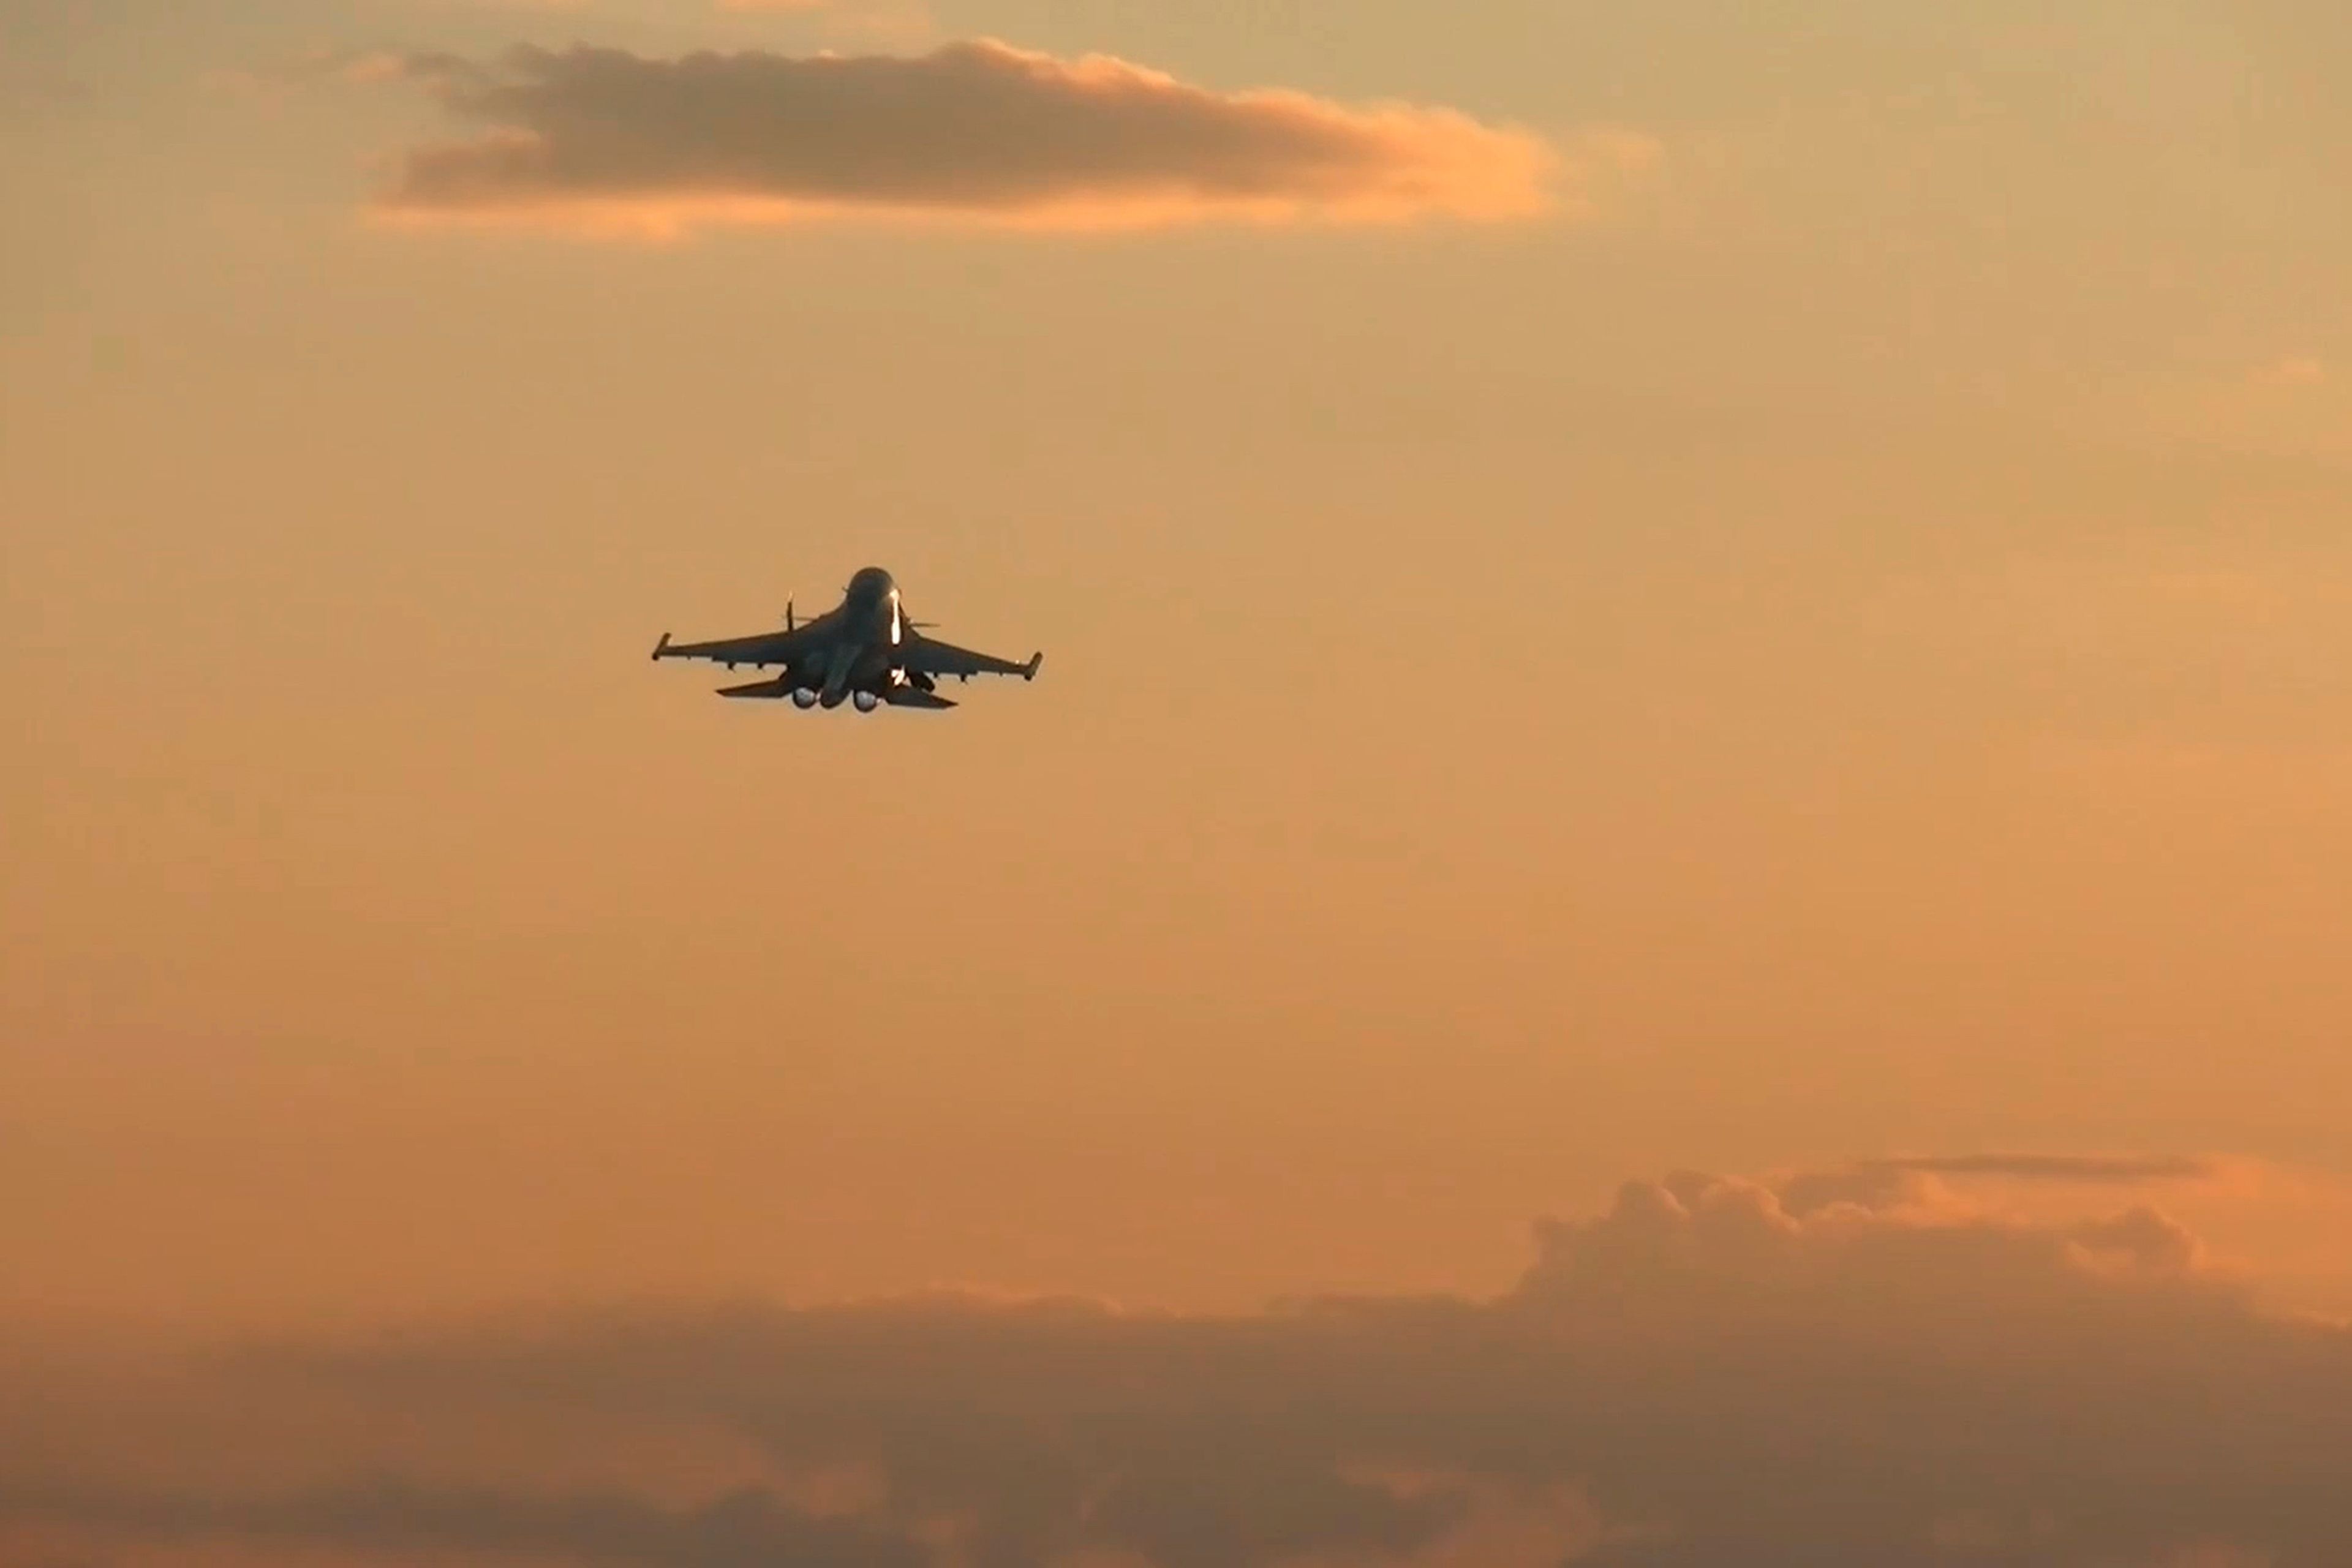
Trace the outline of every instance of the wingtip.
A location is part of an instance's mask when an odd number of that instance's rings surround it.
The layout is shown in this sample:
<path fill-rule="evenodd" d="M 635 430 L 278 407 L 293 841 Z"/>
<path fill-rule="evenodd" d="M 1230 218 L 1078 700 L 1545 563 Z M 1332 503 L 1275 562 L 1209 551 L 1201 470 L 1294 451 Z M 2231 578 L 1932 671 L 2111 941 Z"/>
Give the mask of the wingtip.
<path fill-rule="evenodd" d="M 1034 652 L 1024 671 L 1024 680 L 1034 680 L 1042 664 L 1043 651 Z"/>
<path fill-rule="evenodd" d="M 651 655 L 652 659 L 658 660 L 669 647 L 671 639 L 671 634 L 666 631 L 661 637 Z"/>

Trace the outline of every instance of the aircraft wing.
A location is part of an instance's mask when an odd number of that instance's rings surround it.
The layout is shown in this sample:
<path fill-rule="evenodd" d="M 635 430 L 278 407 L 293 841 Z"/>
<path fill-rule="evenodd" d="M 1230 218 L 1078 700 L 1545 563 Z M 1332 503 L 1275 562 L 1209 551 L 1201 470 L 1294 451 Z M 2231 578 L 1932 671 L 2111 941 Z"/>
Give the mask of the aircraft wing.
<path fill-rule="evenodd" d="M 1040 653 L 1023 663 L 972 651 L 929 637 L 922 637 L 909 645 L 901 657 L 902 667 L 913 673 L 966 678 L 975 674 L 1020 675 L 1026 680 L 1034 678 L 1043 659 Z"/>
<path fill-rule="evenodd" d="M 822 622 L 811 621 L 790 630 L 775 631 L 740 637 L 686 644 L 672 643 L 666 634 L 653 654 L 654 658 L 699 658 L 731 665 L 743 664 L 759 666 L 788 664 L 823 641 L 827 632 Z"/>

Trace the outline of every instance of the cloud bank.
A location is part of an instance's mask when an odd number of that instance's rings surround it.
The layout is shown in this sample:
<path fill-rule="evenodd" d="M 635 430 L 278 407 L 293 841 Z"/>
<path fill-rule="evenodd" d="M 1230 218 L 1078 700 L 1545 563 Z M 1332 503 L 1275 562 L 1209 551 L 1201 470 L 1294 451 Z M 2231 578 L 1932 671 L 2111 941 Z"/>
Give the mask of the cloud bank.
<path fill-rule="evenodd" d="M 1998 1219 L 1915 1173 L 1901 1194 L 1791 1210 L 1776 1184 L 1693 1174 L 1628 1184 L 1604 1214 L 1540 1226 L 1535 1259 L 1517 1287 L 1496 1299 L 1351 1299 L 1227 1319 L 1126 1312 L 1081 1302 L 931 1299 L 814 1309 L 654 1310 L 409 1334 L 359 1346 L 262 1348 L 159 1376 L 27 1360 L 0 1370 L 0 1561 L 283 1564 L 549 1563 L 701 1568 L 758 1563 L 920 1568 L 2315 1568 L 2352 1562 L 2352 1331 L 2271 1315 L 2202 1264 L 2193 1237 L 2145 1205 L 2062 1225 Z"/>
<path fill-rule="evenodd" d="M 1290 90 L 1218 93 L 1110 57 L 1064 59 L 984 41 L 953 43 L 925 55 L 797 58 L 756 51 L 654 59 L 614 48 L 516 49 L 491 65 L 445 56 L 412 58 L 405 70 L 478 134 L 410 150 L 378 210 L 410 220 L 530 221 L 665 233 L 707 225 L 886 216 L 1048 227 L 1137 227 L 1210 221 L 1379 223 L 1433 218 L 1486 221 L 1528 217 L 1547 208 L 1554 153 L 1531 133 L 1487 126 L 1452 110 L 1400 105 L 1347 106 Z M 1593 142 L 1619 165 L 1641 163 L 1648 144 L 1625 137 Z"/>

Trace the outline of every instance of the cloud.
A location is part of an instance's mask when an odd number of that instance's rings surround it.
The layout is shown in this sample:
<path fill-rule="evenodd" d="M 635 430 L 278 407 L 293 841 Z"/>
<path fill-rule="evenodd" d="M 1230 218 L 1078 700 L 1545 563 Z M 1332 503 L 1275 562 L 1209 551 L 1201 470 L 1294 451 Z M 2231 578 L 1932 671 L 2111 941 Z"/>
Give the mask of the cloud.
<path fill-rule="evenodd" d="M 987 41 L 952 43 L 925 55 L 797 58 L 756 51 L 653 59 L 614 48 L 517 49 L 493 64 L 422 56 L 407 70 L 478 134 L 410 150 L 378 211 L 408 221 L 522 221 L 666 235 L 705 225 L 881 216 L 1053 227 L 1138 227 L 1212 221 L 1374 223 L 1434 218 L 1486 221 L 1529 217 L 1548 207 L 1558 156 L 1532 133 L 1487 126 L 1454 110 L 1402 105 L 1346 106 L 1290 90 L 1218 93 L 1113 58 L 1057 58 Z M 1637 169 L 1654 145 L 1623 132 L 1586 139 L 1599 175 Z"/>
<path fill-rule="evenodd" d="M 2051 1185 L 2135 1185 L 2161 1182 L 2211 1182 L 2221 1171 L 2213 1161 L 2175 1156 L 2135 1157 L 1975 1153 L 1956 1155 L 1885 1158 L 1859 1161 L 1841 1168 L 1797 1173 L 1782 1179 L 1775 1187 L 1778 1204 L 1793 1215 L 1809 1215 L 1837 1203 L 1879 1208 L 1905 1207 L 1921 1213 L 1951 1206 L 1956 1200 L 1934 1177 L 1981 1178 Z"/>
<path fill-rule="evenodd" d="M 992 1568 L 1853 1568 L 1894 1563 L 2013 1568 L 2223 1563 L 2314 1568 L 2352 1561 L 2352 1332 L 2267 1314 L 2168 1216 L 2140 1203 L 2087 1220 L 2032 1224 L 1906 1191 L 1799 1212 L 1783 1196 L 1799 1184 L 1688 1173 L 1626 1184 L 1604 1212 L 1541 1225 L 1525 1278 L 1497 1298 L 1350 1298 L 1222 1319 L 954 1297 L 824 1307 L 639 1310 L 419 1331 L 345 1346 L 270 1346 L 192 1366 L 181 1381 L 78 1374 L 31 1354 L 0 1372 L 0 1542 L 142 1542 L 256 1564 L 514 1560 L 704 1568 L 755 1562 Z"/>
<path fill-rule="evenodd" d="M 1937 1174 L 1993 1176 L 2032 1181 L 2125 1184 L 2161 1181 L 2210 1179 L 2217 1171 L 2213 1161 L 2180 1156 L 2131 1157 L 2072 1156 L 1995 1153 L 1876 1160 L 1863 1163 L 1865 1167 Z"/>
<path fill-rule="evenodd" d="M 2322 384 L 2327 380 L 2326 365 L 2319 358 L 2305 355 L 2287 357 L 2262 367 L 2252 378 L 2260 384 L 2288 387 L 2308 387 Z"/>

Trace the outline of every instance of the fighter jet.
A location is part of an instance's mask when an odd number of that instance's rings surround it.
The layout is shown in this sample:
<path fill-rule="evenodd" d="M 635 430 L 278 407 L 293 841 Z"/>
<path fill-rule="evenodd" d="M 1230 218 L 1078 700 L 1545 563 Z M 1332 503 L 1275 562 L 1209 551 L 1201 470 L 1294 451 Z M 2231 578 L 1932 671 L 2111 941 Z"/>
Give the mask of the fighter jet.
<path fill-rule="evenodd" d="M 800 710 L 834 709 L 846 700 L 864 714 L 884 705 L 942 710 L 958 705 L 937 693 L 938 679 L 950 675 L 966 681 L 974 674 L 1016 675 L 1033 680 L 1042 662 L 1042 652 L 1021 663 L 964 649 L 922 634 L 928 625 L 907 618 L 899 588 L 888 571 L 868 566 L 851 578 L 840 605 L 806 621 L 797 621 L 788 602 L 783 630 L 695 644 L 674 644 L 666 632 L 653 651 L 652 658 L 706 658 L 732 668 L 782 667 L 782 675 L 718 690 L 724 698 L 761 700 L 789 699 Z"/>

